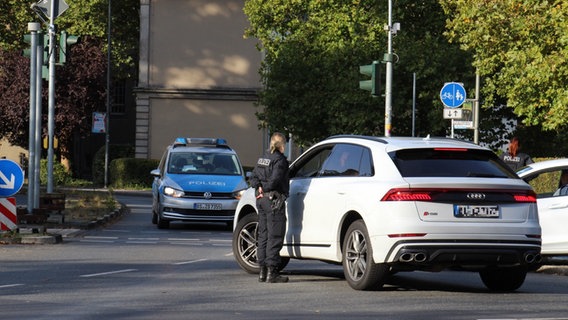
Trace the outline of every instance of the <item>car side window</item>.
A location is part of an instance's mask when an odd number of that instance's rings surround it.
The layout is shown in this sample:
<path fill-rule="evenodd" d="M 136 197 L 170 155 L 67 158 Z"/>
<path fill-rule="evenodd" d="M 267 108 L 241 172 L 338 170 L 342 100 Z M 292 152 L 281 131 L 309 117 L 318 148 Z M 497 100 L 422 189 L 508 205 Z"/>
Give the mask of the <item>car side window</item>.
<path fill-rule="evenodd" d="M 324 164 L 320 173 L 321 176 L 372 176 L 372 170 L 370 154 L 369 150 L 360 146 L 349 144 L 337 144 Z"/>
<path fill-rule="evenodd" d="M 568 196 L 568 171 L 560 170 L 544 172 L 535 176 L 531 176 L 525 179 L 531 186 L 537 194 L 537 198 L 544 198 L 562 196 Z"/>
<path fill-rule="evenodd" d="M 292 168 L 290 174 L 290 178 L 302 178 L 315 177 L 320 171 L 323 164 L 330 154 L 331 152 L 331 147 L 328 147 L 315 150 L 303 160 Z"/>

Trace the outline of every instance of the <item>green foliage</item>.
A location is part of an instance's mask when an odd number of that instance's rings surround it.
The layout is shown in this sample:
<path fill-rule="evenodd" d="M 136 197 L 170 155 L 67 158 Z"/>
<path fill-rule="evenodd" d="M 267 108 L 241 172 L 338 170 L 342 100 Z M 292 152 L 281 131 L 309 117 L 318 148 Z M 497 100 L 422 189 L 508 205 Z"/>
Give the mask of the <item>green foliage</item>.
<path fill-rule="evenodd" d="M 566 87 L 568 80 L 568 37 L 565 32 L 568 27 L 568 4 L 560 1 L 523 1 L 513 0 L 493 1 L 490 5 L 484 0 L 463 1 L 440 0 L 445 12 L 449 15 L 447 36 L 454 41 L 460 43 L 463 48 L 474 54 L 474 63 L 485 80 L 483 95 L 485 99 L 484 105 L 493 105 L 502 97 L 527 126 L 537 125 L 546 130 L 554 130 L 563 131 L 568 123 L 568 91 Z"/>
<path fill-rule="evenodd" d="M 98 185 L 104 185 L 105 175 L 105 160 L 106 154 L 105 145 L 96 152 L 94 156 L 92 172 L 93 172 L 93 184 Z M 108 156 L 109 166 L 109 180 L 111 180 L 110 173 L 110 164 L 114 159 L 123 158 L 134 158 L 134 150 L 133 146 L 127 145 L 109 145 L 109 152 Z"/>
<path fill-rule="evenodd" d="M 72 177 L 67 171 L 65 167 L 60 163 L 54 160 L 53 165 L 53 172 L 52 181 L 54 186 L 63 186 L 68 185 L 72 181 Z M 47 159 L 40 159 L 40 184 L 47 185 L 48 180 L 47 163 Z"/>
<path fill-rule="evenodd" d="M 109 170 L 111 179 L 110 183 L 113 188 L 150 188 L 152 184 L 153 178 L 150 174 L 150 171 L 157 168 L 160 160 L 127 158 L 120 158 L 118 159 L 114 159 L 110 164 Z"/>
<path fill-rule="evenodd" d="M 125 78 L 134 76 L 138 57 L 139 10 L 140 6 L 139 0 L 123 0 L 119 1 L 112 1 L 111 39 L 113 68 L 113 74 L 119 78 Z M 66 30 L 69 34 L 94 38 L 106 43 L 108 24 L 108 5 L 110 0 L 84 0 L 80 1 L 67 1 L 70 8 L 55 20 L 58 30 Z M 27 26 L 28 22 L 42 22 L 30 8 L 31 2 L 23 2 L 19 0 L 1 0 L 0 5 L 0 29 L 0 48 L 7 50 L 20 50 L 24 48 L 23 35 L 28 33 Z M 46 25 L 42 25 L 42 28 L 46 34 Z M 102 55 L 106 56 L 106 44 Z"/>
<path fill-rule="evenodd" d="M 359 89 L 359 66 L 369 64 L 375 60 L 381 61 L 387 49 L 387 33 L 382 29 L 387 23 L 387 3 L 368 0 L 303 1 L 261 0 L 247 0 L 244 10 L 251 24 L 245 35 L 259 39 L 258 47 L 266 53 L 260 72 L 264 89 L 260 94 L 258 117 L 262 126 L 275 130 L 292 133 L 299 144 L 307 144 L 334 134 L 345 133 L 379 135 L 384 134 L 384 98 L 371 98 L 370 93 Z M 394 37 L 393 46 L 396 56 L 393 80 L 393 135 L 410 135 L 412 124 L 412 83 L 413 73 L 417 74 L 417 135 L 447 135 L 449 122 L 442 119 L 442 105 L 439 99 L 439 92 L 445 81 L 460 81 L 474 87 L 474 72 L 471 66 L 471 56 L 456 45 L 448 43 L 442 33 L 445 25 L 445 15 L 436 1 L 407 1 L 396 1 L 393 14 L 395 21 L 400 22 L 403 30 Z"/>

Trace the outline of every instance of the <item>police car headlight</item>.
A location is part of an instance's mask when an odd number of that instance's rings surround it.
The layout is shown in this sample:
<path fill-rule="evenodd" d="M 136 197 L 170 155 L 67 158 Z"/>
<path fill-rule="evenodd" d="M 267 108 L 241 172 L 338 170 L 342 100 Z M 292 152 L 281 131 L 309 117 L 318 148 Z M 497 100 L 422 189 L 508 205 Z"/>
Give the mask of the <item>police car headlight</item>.
<path fill-rule="evenodd" d="M 184 192 L 170 187 L 165 187 L 164 189 L 164 193 L 165 195 L 177 198 L 182 197 L 184 194 Z"/>
<path fill-rule="evenodd" d="M 246 188 L 245 190 L 241 190 L 234 192 L 233 193 L 233 197 L 238 200 L 240 200 L 242 196 L 245 192 Z"/>

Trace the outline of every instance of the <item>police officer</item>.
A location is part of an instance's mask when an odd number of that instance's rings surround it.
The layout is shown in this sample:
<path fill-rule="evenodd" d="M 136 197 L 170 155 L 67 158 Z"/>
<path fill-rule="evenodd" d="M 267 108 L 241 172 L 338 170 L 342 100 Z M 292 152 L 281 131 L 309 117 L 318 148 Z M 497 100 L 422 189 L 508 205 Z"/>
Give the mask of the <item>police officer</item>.
<path fill-rule="evenodd" d="M 260 269 L 259 282 L 280 283 L 288 282 L 288 277 L 280 275 L 278 267 L 281 261 L 280 252 L 282 247 L 286 229 L 285 202 L 289 192 L 289 182 L 288 161 L 283 154 L 286 144 L 286 139 L 283 134 L 276 132 L 271 137 L 269 150 L 258 161 L 249 180 L 251 185 L 256 191 L 257 198 L 256 203 L 259 214 L 258 231 L 258 241 L 257 256 Z"/>

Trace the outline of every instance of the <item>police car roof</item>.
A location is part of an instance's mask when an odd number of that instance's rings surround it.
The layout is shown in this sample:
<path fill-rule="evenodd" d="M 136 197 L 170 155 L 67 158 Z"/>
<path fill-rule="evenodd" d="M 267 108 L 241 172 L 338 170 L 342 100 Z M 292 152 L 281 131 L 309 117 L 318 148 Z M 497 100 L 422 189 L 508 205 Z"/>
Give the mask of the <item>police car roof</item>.
<path fill-rule="evenodd" d="M 216 138 L 189 138 L 179 137 L 175 139 L 172 145 L 173 148 L 182 147 L 199 146 L 203 146 L 220 148 L 231 149 L 228 145 L 226 139 Z"/>

